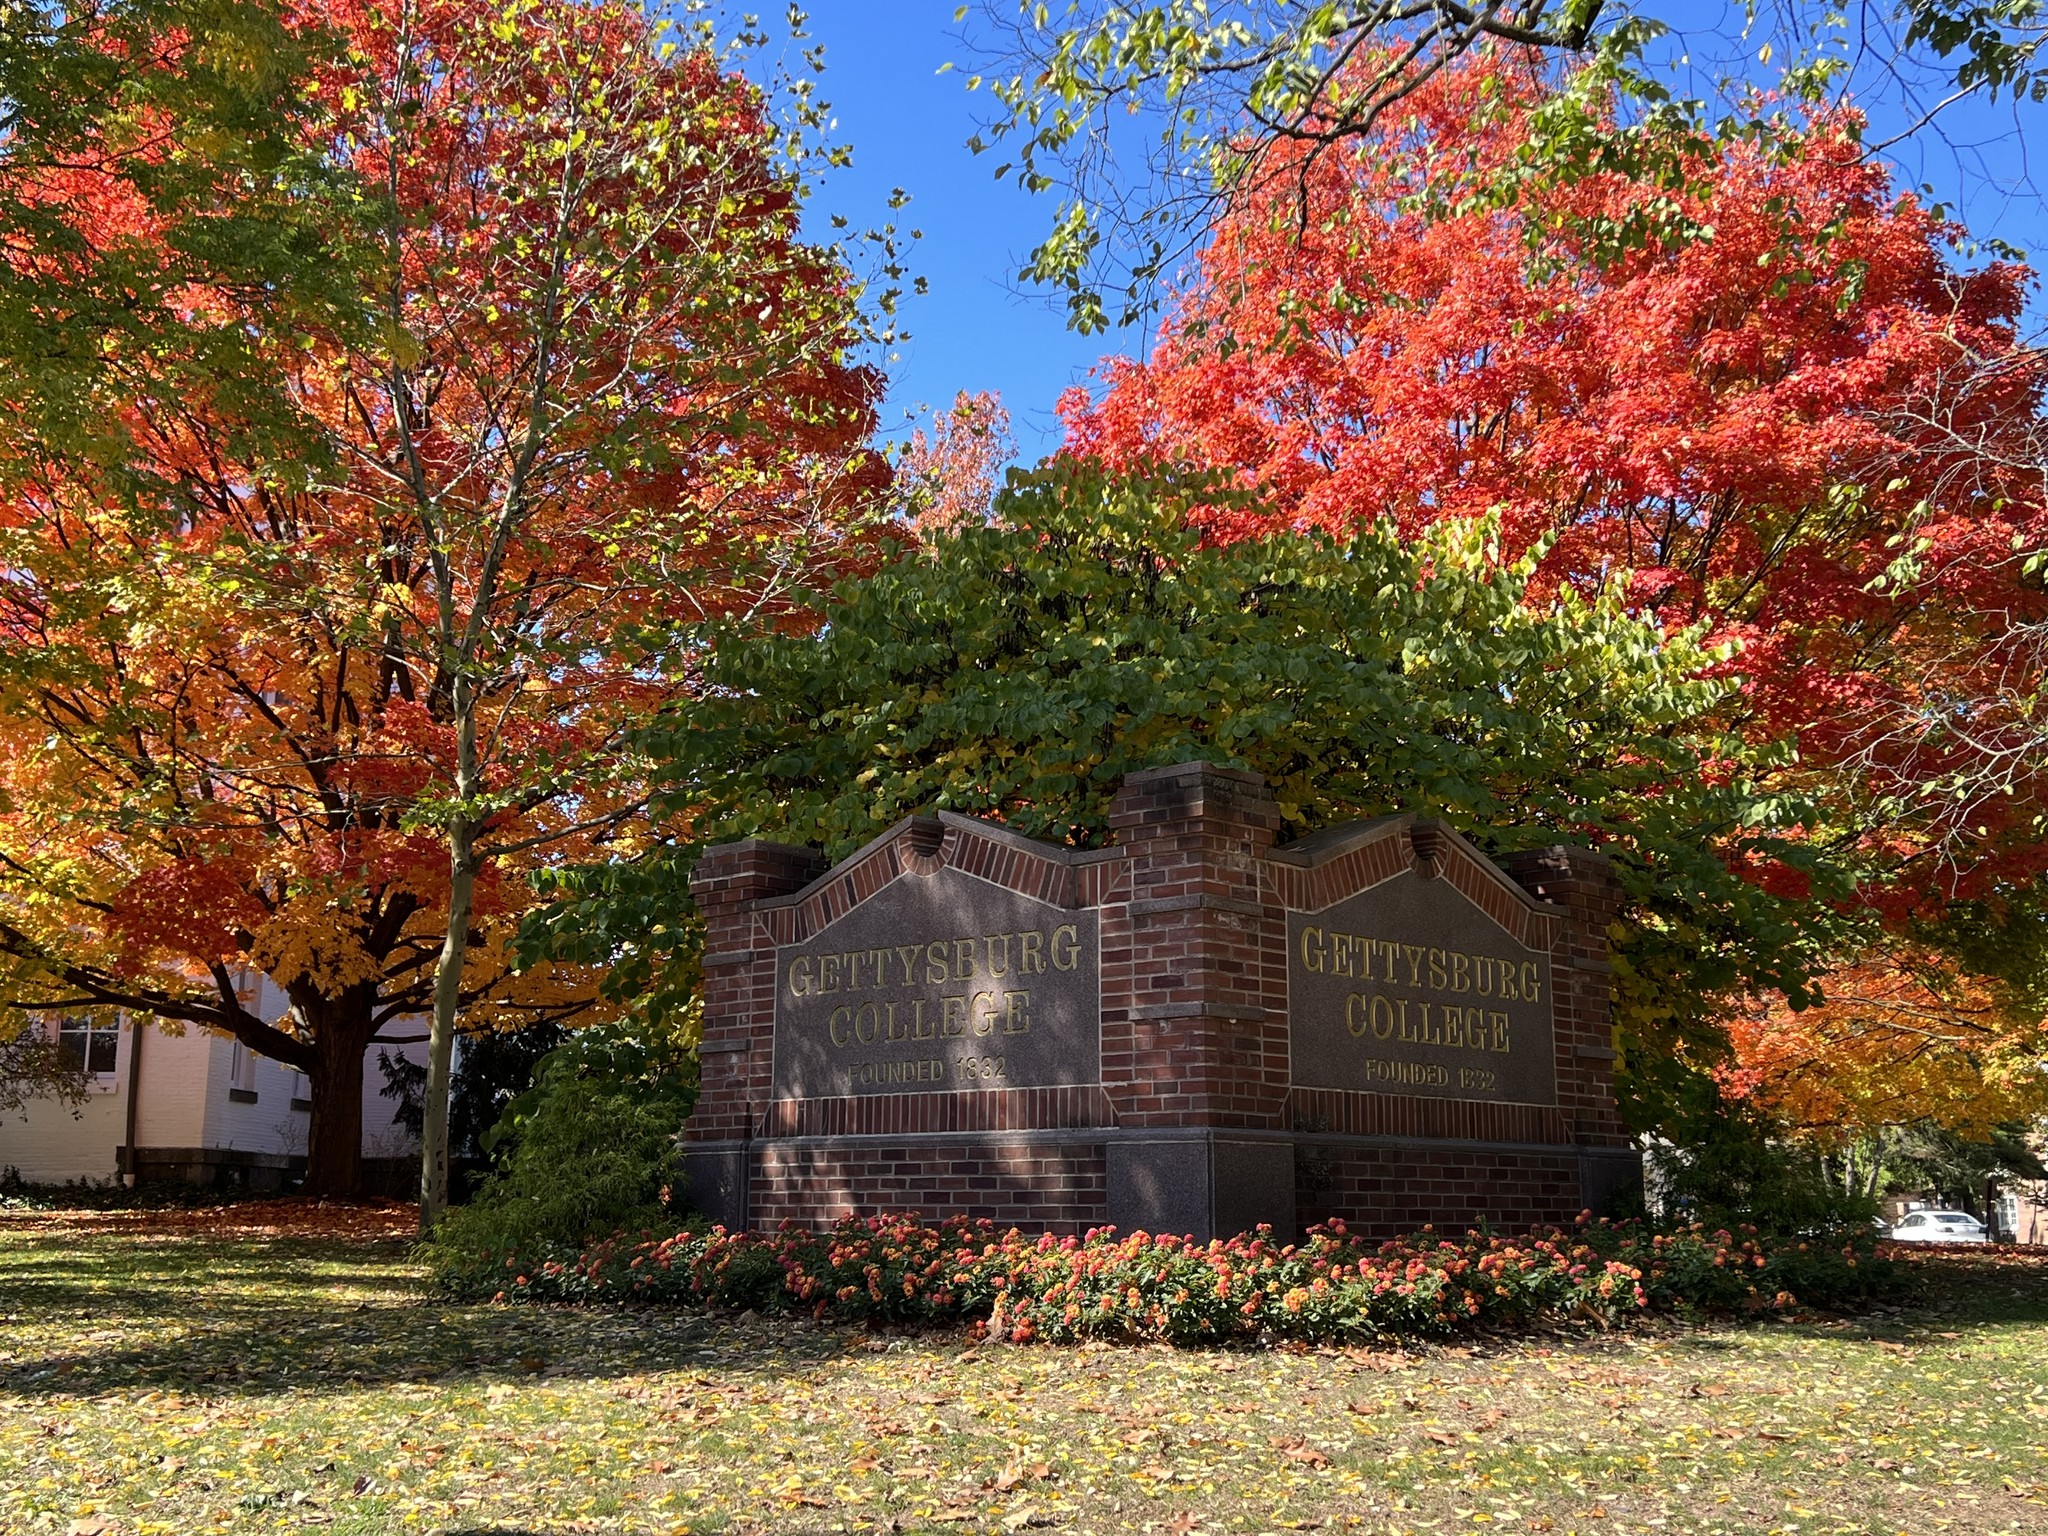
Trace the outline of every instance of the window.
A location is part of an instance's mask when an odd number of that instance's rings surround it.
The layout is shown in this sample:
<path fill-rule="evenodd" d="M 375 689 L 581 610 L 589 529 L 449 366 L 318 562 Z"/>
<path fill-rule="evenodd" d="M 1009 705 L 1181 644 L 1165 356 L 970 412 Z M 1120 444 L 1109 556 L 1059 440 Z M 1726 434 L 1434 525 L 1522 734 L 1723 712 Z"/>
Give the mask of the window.
<path fill-rule="evenodd" d="M 59 1052 L 75 1069 L 95 1078 L 115 1076 L 120 1026 L 114 1020 L 95 1018 L 67 1018 L 57 1021 L 57 1039 Z"/>
<path fill-rule="evenodd" d="M 230 1071 L 230 1098 L 232 1102 L 251 1103 L 257 1102 L 256 1081 L 256 1054 L 238 1041 L 232 1043 Z"/>

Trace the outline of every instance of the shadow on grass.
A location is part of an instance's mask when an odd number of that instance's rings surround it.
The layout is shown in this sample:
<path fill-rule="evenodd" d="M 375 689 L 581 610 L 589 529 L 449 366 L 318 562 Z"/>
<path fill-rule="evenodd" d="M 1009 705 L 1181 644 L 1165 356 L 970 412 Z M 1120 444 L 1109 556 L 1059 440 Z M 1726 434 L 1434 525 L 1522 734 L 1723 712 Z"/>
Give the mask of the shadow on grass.
<path fill-rule="evenodd" d="M 0 1373 L 0 1394 L 26 1398 L 87 1397 L 111 1391 L 144 1390 L 237 1396 L 355 1390 L 405 1384 L 493 1384 L 513 1379 L 566 1378 L 598 1380 L 695 1367 L 772 1380 L 844 1353 L 849 1331 L 778 1322 L 740 1323 L 718 1316 L 557 1308 L 445 1307 L 424 1303 L 328 1313 L 280 1307 L 259 1318 L 171 1318 L 147 1342 L 71 1349 L 27 1359 Z M 147 1319 L 95 1317 L 95 1332 L 123 1323 L 147 1328 Z"/>
<path fill-rule="evenodd" d="M 78 1243 L 18 1242 L 0 1246 L 0 1290 L 9 1322 L 0 1349 L 0 1393 L 34 1400 L 129 1390 L 251 1395 L 547 1376 L 601 1379 L 692 1366 L 771 1377 L 843 1351 L 846 1333 L 794 1323 L 741 1324 L 701 1313 L 463 1305 L 426 1298 L 419 1277 L 396 1248 L 315 1240 L 134 1242 L 99 1236 Z"/>

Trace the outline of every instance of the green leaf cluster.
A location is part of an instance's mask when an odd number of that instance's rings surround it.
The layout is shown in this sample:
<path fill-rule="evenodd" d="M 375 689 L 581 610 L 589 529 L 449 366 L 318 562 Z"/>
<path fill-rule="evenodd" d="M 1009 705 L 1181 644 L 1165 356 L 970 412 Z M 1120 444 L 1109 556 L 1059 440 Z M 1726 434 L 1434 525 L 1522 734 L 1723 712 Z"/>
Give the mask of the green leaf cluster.
<path fill-rule="evenodd" d="M 235 450 L 287 480 L 318 450 L 265 354 L 266 336 L 298 330 L 354 335 L 363 320 L 350 241 L 362 209 L 347 178 L 314 147 L 321 111 L 305 82 L 340 56 L 333 34 L 289 19 L 276 0 L 98 0 L 62 6 L 43 0 L 0 0 L 0 253 L 0 353 L 0 485 L 62 465 L 75 477 L 97 466 L 111 495 L 134 494 L 153 472 L 131 439 L 138 416 L 200 401 L 230 431 Z M 228 296 L 231 305 L 193 304 L 195 290 Z"/>
<path fill-rule="evenodd" d="M 1786 750 L 1754 747 L 1715 728 L 1716 712 L 1736 687 L 1726 650 L 1631 615 L 1618 589 L 1539 591 L 1539 551 L 1504 561 L 1489 522 L 1441 525 L 1412 540 L 1381 524 L 1342 540 L 1315 531 L 1220 545 L 1204 539 L 1204 520 L 1241 511 L 1249 495 L 1215 478 L 1163 468 L 1115 476 L 1093 461 L 1065 458 L 1009 479 L 992 523 L 897 551 L 871 578 L 841 585 L 801 631 L 727 625 L 700 630 L 698 697 L 645 738 L 668 807 L 690 819 L 691 838 L 644 861 L 576 872 L 557 883 L 561 902 L 527 931 L 531 951 L 616 961 L 615 985 L 658 995 L 690 921 L 683 879 L 698 847 L 757 833 L 845 855 L 906 814 L 939 809 L 999 819 L 1027 834 L 1085 848 L 1108 842 L 1110 803 L 1122 779 L 1139 769 L 1198 759 L 1259 772 L 1274 789 L 1289 836 L 1398 809 L 1436 813 L 1494 852 L 1571 840 L 1605 849 L 1630 897 L 1617 937 L 1624 1038 L 1658 1104 L 1672 1099 L 1657 1073 L 1676 1058 L 1692 1073 L 1717 1050 L 1713 1016 L 1723 1000 L 1759 987 L 1802 994 L 1841 922 L 1816 895 L 1846 888 L 1816 839 L 1811 808 L 1763 787 Z"/>

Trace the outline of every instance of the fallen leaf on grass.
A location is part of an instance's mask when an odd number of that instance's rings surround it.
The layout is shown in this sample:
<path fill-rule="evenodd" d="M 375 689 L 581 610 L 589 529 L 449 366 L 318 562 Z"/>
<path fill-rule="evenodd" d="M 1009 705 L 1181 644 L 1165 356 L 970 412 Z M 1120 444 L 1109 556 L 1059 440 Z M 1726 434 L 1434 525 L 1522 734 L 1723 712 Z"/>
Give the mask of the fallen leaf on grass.
<path fill-rule="evenodd" d="M 1006 1492 L 1027 1481 L 1044 1480 L 1052 1474 L 1048 1463 L 1040 1461 L 1025 1465 L 1013 1464 L 994 1479 L 991 1486 L 998 1491 Z"/>
<path fill-rule="evenodd" d="M 1324 1452 L 1308 1444 L 1300 1437 L 1276 1437 L 1271 1443 L 1280 1450 L 1285 1458 L 1302 1463 L 1314 1470 L 1320 1470 L 1330 1465 L 1330 1459 Z"/>
<path fill-rule="evenodd" d="M 1725 1396 L 1729 1393 L 1727 1386 L 1720 1383 L 1706 1383 L 1694 1382 L 1689 1387 L 1686 1394 L 1689 1398 L 1716 1398 Z"/>
<path fill-rule="evenodd" d="M 1456 1446 L 1459 1442 L 1457 1435 L 1449 1432 L 1438 1430 L 1426 1430 L 1425 1435 L 1427 1439 L 1444 1446 Z"/>

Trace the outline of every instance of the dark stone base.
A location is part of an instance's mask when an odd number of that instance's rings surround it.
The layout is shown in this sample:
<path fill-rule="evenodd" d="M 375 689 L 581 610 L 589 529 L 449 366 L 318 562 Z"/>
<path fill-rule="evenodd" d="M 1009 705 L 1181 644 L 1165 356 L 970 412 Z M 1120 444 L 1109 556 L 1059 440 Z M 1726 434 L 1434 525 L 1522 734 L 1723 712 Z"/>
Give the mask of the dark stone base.
<path fill-rule="evenodd" d="M 308 1163 L 304 1156 L 221 1148 L 141 1148 L 135 1149 L 132 1170 L 127 1148 L 117 1148 L 117 1170 L 123 1174 L 133 1173 L 138 1184 L 181 1183 L 197 1187 L 258 1194 L 283 1193 L 298 1187 Z M 418 1157 L 362 1158 L 359 1194 L 367 1198 L 413 1200 L 419 1196 L 420 1164 Z M 489 1170 L 486 1161 L 455 1157 L 450 1164 L 450 1193 L 455 1204 L 464 1203 Z"/>
<path fill-rule="evenodd" d="M 1288 1238 L 1296 1231 L 1293 1139 L 1278 1134 L 1190 1128 L 1134 1132 L 1105 1143 L 1109 1222 L 1121 1230 L 1189 1235 L 1203 1241 L 1232 1236 L 1265 1224 Z"/>
<path fill-rule="evenodd" d="M 305 1170 L 305 1157 L 221 1148 L 137 1148 L 120 1148 L 117 1154 L 121 1173 L 133 1175 L 137 1184 L 181 1183 L 193 1186 L 275 1194 L 297 1183 Z"/>
<path fill-rule="evenodd" d="M 747 1194 L 750 1146 L 744 1143 L 686 1144 L 683 1161 L 689 1203 L 716 1223 L 736 1231 L 748 1226 Z"/>
<path fill-rule="evenodd" d="M 1585 1147 L 1580 1149 L 1581 1204 L 1596 1217 L 1640 1214 L 1644 1183 L 1643 1159 L 1640 1151 L 1632 1148 Z"/>

